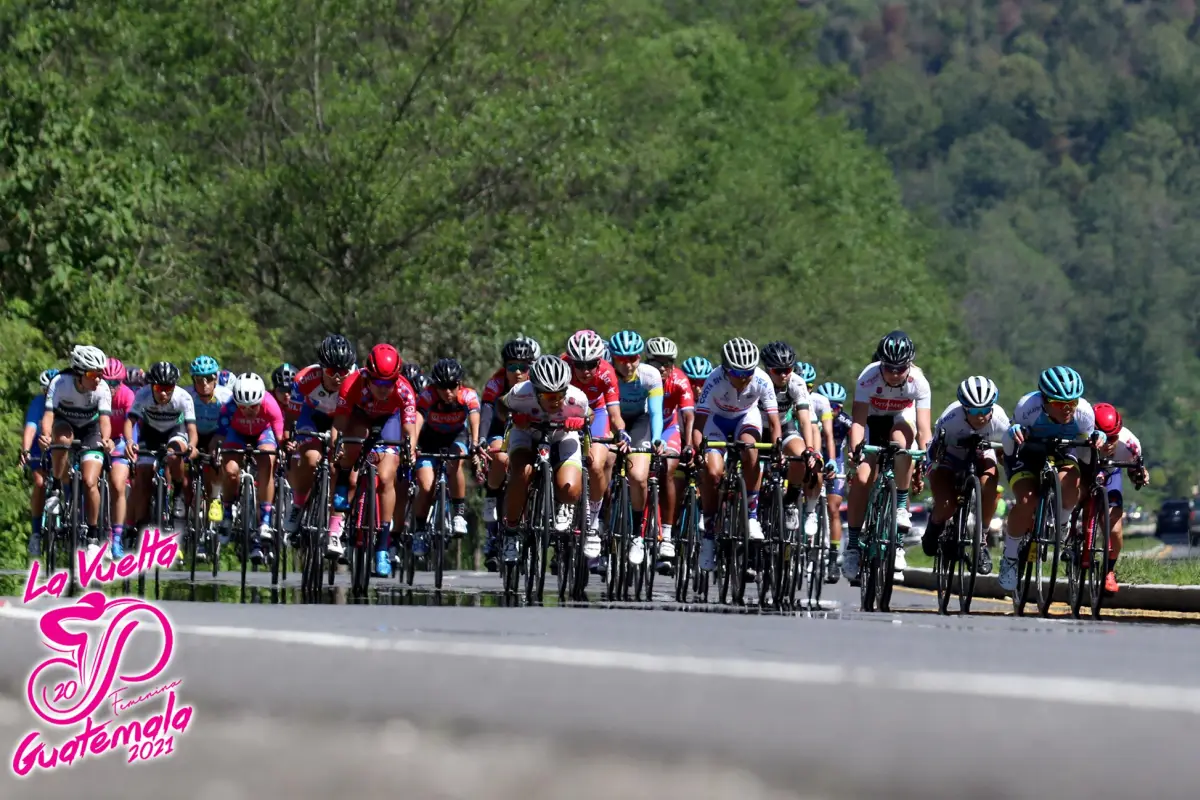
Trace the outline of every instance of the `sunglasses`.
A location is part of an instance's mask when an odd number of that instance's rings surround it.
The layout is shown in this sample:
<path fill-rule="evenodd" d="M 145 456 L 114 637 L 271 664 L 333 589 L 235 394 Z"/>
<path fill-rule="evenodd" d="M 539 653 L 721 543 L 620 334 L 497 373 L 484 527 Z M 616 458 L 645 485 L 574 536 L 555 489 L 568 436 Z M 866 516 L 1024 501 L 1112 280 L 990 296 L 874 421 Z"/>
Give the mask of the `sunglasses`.
<path fill-rule="evenodd" d="M 786 367 L 781 368 L 768 368 L 769 372 L 776 375 L 786 375 L 791 373 L 793 369 Z"/>
<path fill-rule="evenodd" d="M 348 368 L 340 369 L 327 369 L 329 368 L 323 370 L 327 374 L 337 377 L 343 378 L 349 375 L 352 370 Z"/>
<path fill-rule="evenodd" d="M 655 368 L 660 370 L 672 368 L 674 365 L 674 361 L 664 360 L 650 360 L 648 363 Z"/>
<path fill-rule="evenodd" d="M 529 372 L 531 368 L 531 364 L 528 362 L 513 362 L 504 364 L 506 371 L 516 373 L 525 372 Z"/>
<path fill-rule="evenodd" d="M 992 406 L 985 408 L 965 408 L 966 413 L 971 416 L 983 416 L 990 415 L 993 410 Z"/>
<path fill-rule="evenodd" d="M 396 385 L 397 381 L 396 379 L 374 379 L 370 382 L 374 385 L 380 387 L 392 387 Z"/>
<path fill-rule="evenodd" d="M 1075 410 L 1079 404 L 1078 400 L 1065 401 L 1055 400 L 1051 400 L 1047 399 L 1044 404 L 1063 410 Z"/>
<path fill-rule="evenodd" d="M 574 362 L 575 368 L 582 371 L 588 371 L 597 369 L 599 365 L 599 360 L 581 361 Z"/>
<path fill-rule="evenodd" d="M 198 381 L 204 383 L 215 383 L 218 379 L 216 375 L 204 375 L 200 376 L 193 376 L 193 381 Z"/>
<path fill-rule="evenodd" d="M 90 379 L 98 379 L 103 377 L 103 372 L 96 370 L 90 370 L 83 372 L 83 377 Z"/>
<path fill-rule="evenodd" d="M 909 370 L 909 365 L 898 366 L 890 365 L 884 365 L 882 369 L 890 374 L 897 375 L 905 373 Z"/>
<path fill-rule="evenodd" d="M 154 391 L 161 393 L 169 393 L 174 391 L 175 387 L 174 385 L 156 384 L 152 385 Z"/>
<path fill-rule="evenodd" d="M 554 392 L 553 393 L 537 392 L 537 396 L 539 400 L 549 401 L 552 400 L 561 400 L 565 398 L 566 392 Z"/>
<path fill-rule="evenodd" d="M 753 375 L 755 370 L 753 368 L 749 369 L 737 369 L 726 367 L 724 372 L 730 377 L 739 379 L 743 378 L 747 378 Z"/>
<path fill-rule="evenodd" d="M 641 356 L 637 355 L 623 356 L 625 355 L 618 355 L 613 358 L 615 363 L 629 364 L 640 360 Z"/>
<path fill-rule="evenodd" d="M 112 389 L 115 389 L 121 385 L 121 381 L 117 380 L 106 380 L 107 385 Z"/>

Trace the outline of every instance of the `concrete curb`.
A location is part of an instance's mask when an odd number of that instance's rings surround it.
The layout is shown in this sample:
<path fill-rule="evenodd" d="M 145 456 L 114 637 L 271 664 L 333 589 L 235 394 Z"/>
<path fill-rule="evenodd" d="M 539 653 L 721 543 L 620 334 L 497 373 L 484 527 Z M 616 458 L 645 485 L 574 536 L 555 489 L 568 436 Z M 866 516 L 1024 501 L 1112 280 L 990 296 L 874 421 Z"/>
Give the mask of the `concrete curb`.
<path fill-rule="evenodd" d="M 1118 594 L 1105 598 L 1104 608 L 1186 612 L 1200 612 L 1200 586 L 1150 585 L 1132 585 L 1123 583 Z M 904 587 L 936 591 L 936 580 L 930 568 L 911 568 L 904 571 Z M 981 598 L 1006 599 L 1010 596 L 999 588 L 997 575 L 992 575 L 977 577 L 974 595 Z M 1061 569 L 1055 587 L 1055 601 L 1065 602 L 1067 598 L 1067 588 Z"/>

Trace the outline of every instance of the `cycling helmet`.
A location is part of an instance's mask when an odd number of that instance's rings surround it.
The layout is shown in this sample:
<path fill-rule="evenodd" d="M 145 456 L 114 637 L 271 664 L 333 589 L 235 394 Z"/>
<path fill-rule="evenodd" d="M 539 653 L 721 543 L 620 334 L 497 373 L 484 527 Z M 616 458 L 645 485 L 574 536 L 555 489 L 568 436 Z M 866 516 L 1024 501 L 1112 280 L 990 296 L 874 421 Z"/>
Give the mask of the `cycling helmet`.
<path fill-rule="evenodd" d="M 724 344 L 722 351 L 723 365 L 729 368 L 741 370 L 750 370 L 757 367 L 759 360 L 759 349 L 754 343 L 747 339 L 739 337 L 735 337 Z"/>
<path fill-rule="evenodd" d="M 89 371 L 103 372 L 107 365 L 107 358 L 101 350 L 93 346 L 83 345 L 77 345 L 71 350 L 70 359 L 72 368 L 81 373 Z"/>
<path fill-rule="evenodd" d="M 405 362 L 401 368 L 400 373 L 404 378 L 410 382 L 414 387 L 424 379 L 424 375 L 420 364 L 416 362 Z"/>
<path fill-rule="evenodd" d="M 340 370 L 347 370 L 352 368 L 356 361 L 356 351 L 354 346 L 345 336 L 334 334 L 324 338 L 317 349 L 318 362 L 323 369 Z"/>
<path fill-rule="evenodd" d="M 228 370 L 221 370 L 218 375 L 218 385 L 223 386 L 228 386 L 234 382 L 234 376 L 232 372 Z"/>
<path fill-rule="evenodd" d="M 252 406 L 261 404 L 267 391 L 263 379 L 255 373 L 244 373 L 237 376 L 233 390 L 234 401 L 239 406 Z"/>
<path fill-rule="evenodd" d="M 565 391 L 570 384 L 571 378 L 570 367 L 561 358 L 551 355 L 545 355 L 538 358 L 531 367 L 530 378 L 537 392 L 553 393 Z"/>
<path fill-rule="evenodd" d="M 653 337 L 645 342 L 646 351 L 649 357 L 664 360 L 668 360 L 673 361 L 677 358 L 678 352 L 676 344 L 670 339 L 665 337 Z"/>
<path fill-rule="evenodd" d="M 999 392 L 994 382 L 985 376 L 971 376 L 961 382 L 958 387 L 957 394 L 957 399 L 962 406 L 969 409 L 983 409 L 992 407 L 997 400 Z"/>
<path fill-rule="evenodd" d="M 701 356 L 691 356 L 682 363 L 681 368 L 687 378 L 698 381 L 702 381 L 707 379 L 714 369 L 714 365 L 706 358 Z"/>
<path fill-rule="evenodd" d="M 39 377 L 39 383 L 43 389 L 47 389 L 54 378 L 59 374 L 59 370 L 51 368 L 52 369 L 47 369 L 42 372 Z"/>
<path fill-rule="evenodd" d="M 130 388 L 135 390 L 140 388 L 146 384 L 146 376 L 144 371 L 140 368 L 136 366 L 127 367 L 125 383 Z"/>
<path fill-rule="evenodd" d="M 776 370 L 783 369 L 791 369 L 796 355 L 794 349 L 784 341 L 773 341 L 764 346 L 761 353 L 763 362 L 767 368 Z"/>
<path fill-rule="evenodd" d="M 810 386 L 816 382 L 817 374 L 815 367 L 811 364 L 807 362 L 797 361 L 793 368 L 794 372 L 802 378 L 806 385 Z"/>
<path fill-rule="evenodd" d="M 624 330 L 613 335 L 608 342 L 610 351 L 616 356 L 631 357 L 640 355 L 645 350 L 645 344 L 641 336 L 632 330 Z"/>
<path fill-rule="evenodd" d="M 1038 389 L 1045 399 L 1060 401 L 1073 401 L 1082 397 L 1084 390 L 1083 379 L 1073 368 L 1065 366 L 1055 366 L 1045 370 L 1039 375 Z"/>
<path fill-rule="evenodd" d="M 272 373 L 271 377 L 273 389 L 285 388 L 289 388 L 294 381 L 298 373 L 297 369 L 289 363 L 285 362 L 277 367 Z"/>
<path fill-rule="evenodd" d="M 462 383 L 464 372 L 462 365 L 456 360 L 452 358 L 444 358 L 436 362 L 431 371 L 431 382 L 436 387 L 449 389 L 458 387 Z"/>
<path fill-rule="evenodd" d="M 190 369 L 190 373 L 192 377 L 202 377 L 218 375 L 220 371 L 218 362 L 212 357 L 205 355 L 199 355 L 191 362 Z"/>
<path fill-rule="evenodd" d="M 575 363 L 596 361 L 604 357 L 606 346 L 602 338 L 592 330 L 581 330 L 572 335 L 567 341 L 567 355 Z"/>
<path fill-rule="evenodd" d="M 890 333 L 881 340 L 878 350 L 879 359 L 884 365 L 896 367 L 907 367 L 913 362 L 915 355 L 915 347 L 909 336 L 902 331 L 897 330 Z"/>
<path fill-rule="evenodd" d="M 127 371 L 124 365 L 119 359 L 109 357 L 107 360 L 103 376 L 104 381 L 115 381 L 120 382 L 126 379 Z"/>
<path fill-rule="evenodd" d="M 390 344 L 380 343 L 372 348 L 365 365 L 365 370 L 369 377 L 376 380 L 394 380 L 400 377 L 403 363 L 396 348 Z"/>
<path fill-rule="evenodd" d="M 833 404 L 844 405 L 847 398 L 846 390 L 840 384 L 833 382 L 827 382 L 822 384 L 817 388 L 817 392 L 825 397 Z"/>
<path fill-rule="evenodd" d="M 505 343 L 501 350 L 501 357 L 504 362 L 532 362 L 540 356 L 540 348 L 537 342 L 522 335 L 518 335 L 517 337 Z"/>
<path fill-rule="evenodd" d="M 1116 408 L 1108 403 L 1097 403 L 1093 408 L 1095 419 L 1095 428 L 1103 433 L 1110 439 L 1114 439 L 1118 437 L 1123 427 L 1122 417 Z"/>
<path fill-rule="evenodd" d="M 152 365 L 146 376 L 149 383 L 156 385 L 169 385 L 173 386 L 177 384 L 180 376 L 180 370 L 172 363 L 164 361 L 159 361 Z"/>

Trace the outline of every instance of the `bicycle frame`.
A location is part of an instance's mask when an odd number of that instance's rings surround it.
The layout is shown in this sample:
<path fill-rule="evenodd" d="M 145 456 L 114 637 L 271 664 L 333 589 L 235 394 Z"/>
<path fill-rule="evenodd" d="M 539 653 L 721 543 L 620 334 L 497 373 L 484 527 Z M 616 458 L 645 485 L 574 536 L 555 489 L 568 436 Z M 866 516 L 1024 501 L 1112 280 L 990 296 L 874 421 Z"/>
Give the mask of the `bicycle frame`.
<path fill-rule="evenodd" d="M 863 611 L 873 611 L 876 607 L 883 612 L 889 611 L 894 581 L 896 552 L 902 544 L 896 520 L 896 491 L 894 465 L 896 456 L 907 454 L 912 460 L 914 470 L 918 469 L 926 454 L 924 450 L 905 448 L 892 440 L 881 446 L 862 445 L 862 455 L 877 454 L 876 476 L 868 495 L 867 512 L 859 543 L 860 551 L 860 598 Z M 878 536 L 881 528 L 885 535 Z"/>
<path fill-rule="evenodd" d="M 958 588 L 960 615 L 969 613 L 978 572 L 979 548 L 987 546 L 983 540 L 982 499 L 982 487 L 977 474 L 977 464 L 984 459 L 984 452 L 1001 448 L 1003 443 L 985 440 L 980 434 L 973 434 L 959 439 L 953 446 L 967 450 L 966 467 L 955 474 L 955 509 L 939 536 L 937 552 L 934 563 L 934 572 L 937 580 L 938 608 L 940 614 L 947 614 L 949 601 L 956 584 Z M 944 429 L 939 432 L 938 439 L 942 444 L 933 462 L 938 464 L 947 446 Z M 975 522 L 971 525 L 972 514 Z"/>
<path fill-rule="evenodd" d="M 432 453 L 420 451 L 416 457 L 433 459 L 435 476 L 428 513 L 432 518 L 434 523 L 430 529 L 430 558 L 433 563 L 435 579 L 435 589 L 442 590 L 445 549 L 447 540 L 452 538 L 451 525 L 451 511 L 448 491 L 447 462 L 471 459 L 471 454 L 453 450 Z"/>
<path fill-rule="evenodd" d="M 771 443 L 711 440 L 705 442 L 706 448 L 723 451 L 724 466 L 723 477 L 717 488 L 718 502 L 715 531 L 719 601 L 723 604 L 728 600 L 731 579 L 733 579 L 733 603 L 743 603 L 750 546 L 749 531 L 749 508 L 748 493 L 742 469 L 741 452 L 751 449 L 762 451 L 774 449 Z M 707 601 L 707 585 L 701 593 Z"/>

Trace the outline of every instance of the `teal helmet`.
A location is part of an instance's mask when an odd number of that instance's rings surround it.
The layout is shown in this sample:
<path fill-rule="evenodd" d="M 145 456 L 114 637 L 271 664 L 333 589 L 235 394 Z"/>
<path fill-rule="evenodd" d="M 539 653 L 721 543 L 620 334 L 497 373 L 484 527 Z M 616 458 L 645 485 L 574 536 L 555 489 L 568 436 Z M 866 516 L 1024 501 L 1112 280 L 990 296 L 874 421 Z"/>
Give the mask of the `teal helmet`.
<path fill-rule="evenodd" d="M 642 338 L 636 331 L 624 330 L 613 335 L 608 342 L 611 355 L 629 357 L 640 355 L 646 347 Z"/>
<path fill-rule="evenodd" d="M 688 358 L 682 363 L 681 368 L 687 378 L 698 381 L 702 381 L 707 379 L 714 369 L 714 365 L 706 358 L 702 356 L 693 356 Z"/>
<path fill-rule="evenodd" d="M 205 355 L 199 355 L 190 363 L 190 373 L 192 377 L 202 377 L 216 375 L 220 372 L 218 362 L 212 357 Z"/>
<path fill-rule="evenodd" d="M 1044 370 L 1040 375 L 1038 383 L 1038 389 L 1045 399 L 1068 402 L 1080 399 L 1084 392 L 1084 383 L 1082 378 L 1072 367 L 1062 366 L 1056 366 Z"/>
<path fill-rule="evenodd" d="M 847 398 L 846 390 L 840 384 L 833 382 L 827 382 L 820 385 L 816 391 L 820 394 L 828 399 L 831 403 L 844 405 Z"/>
<path fill-rule="evenodd" d="M 801 376 L 805 383 L 809 385 L 815 383 L 817 376 L 817 372 L 814 366 L 807 362 L 797 361 L 794 367 L 795 373 Z"/>

